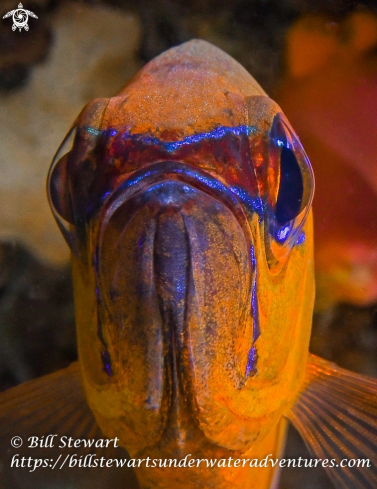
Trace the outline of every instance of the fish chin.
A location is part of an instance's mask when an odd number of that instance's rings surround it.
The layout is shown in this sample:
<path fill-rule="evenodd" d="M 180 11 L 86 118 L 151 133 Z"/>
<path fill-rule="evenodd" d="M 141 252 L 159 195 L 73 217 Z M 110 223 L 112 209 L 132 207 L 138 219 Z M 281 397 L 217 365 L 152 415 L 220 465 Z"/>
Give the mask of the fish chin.
<path fill-rule="evenodd" d="M 150 185 L 118 205 L 112 206 L 99 233 L 97 264 L 97 276 L 99 335 L 106 353 L 113 397 L 118 396 L 119 414 L 125 427 L 123 443 L 126 448 L 154 445 L 169 432 L 169 439 L 181 439 L 186 436 L 182 431 L 201 428 L 205 433 L 208 419 L 217 419 L 219 424 L 228 422 L 223 415 L 231 416 L 226 407 L 218 403 L 217 398 L 221 390 L 239 390 L 245 382 L 249 352 L 252 346 L 253 324 L 250 312 L 253 273 L 250 256 L 250 242 L 233 212 L 221 200 L 191 185 L 173 178 L 169 178 Z M 102 416 L 106 416 L 104 409 L 91 403 L 100 425 Z M 214 396 L 209 391 L 217 392 Z"/>

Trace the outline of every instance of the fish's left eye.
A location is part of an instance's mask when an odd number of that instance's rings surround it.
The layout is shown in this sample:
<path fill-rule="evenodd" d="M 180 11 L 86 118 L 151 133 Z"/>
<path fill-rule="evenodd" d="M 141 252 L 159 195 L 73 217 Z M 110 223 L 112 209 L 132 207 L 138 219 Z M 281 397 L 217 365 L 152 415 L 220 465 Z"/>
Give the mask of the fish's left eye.
<path fill-rule="evenodd" d="M 280 178 L 279 189 L 275 209 L 276 220 L 278 224 L 283 225 L 294 219 L 299 215 L 301 208 L 303 196 L 303 179 L 297 159 L 293 150 L 287 147 L 282 147 L 280 155 Z"/>
<path fill-rule="evenodd" d="M 273 161 L 272 167 L 277 168 L 279 174 L 274 188 L 270 189 L 271 199 L 266 209 L 267 232 L 265 237 L 268 260 L 271 268 L 278 264 L 283 262 L 300 237 L 301 230 L 310 209 L 314 190 L 314 177 L 310 163 L 297 137 L 282 114 L 278 114 L 273 121 L 270 133 L 270 157 Z"/>

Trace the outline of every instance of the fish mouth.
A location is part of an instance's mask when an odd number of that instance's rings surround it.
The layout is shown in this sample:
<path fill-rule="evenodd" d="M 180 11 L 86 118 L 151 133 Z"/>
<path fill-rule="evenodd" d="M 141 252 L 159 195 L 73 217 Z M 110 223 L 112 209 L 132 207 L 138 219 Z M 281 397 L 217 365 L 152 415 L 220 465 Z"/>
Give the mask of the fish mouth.
<path fill-rule="evenodd" d="M 177 398 L 190 405 L 190 412 L 202 409 L 201 404 L 207 400 L 203 379 L 221 371 L 236 388 L 242 388 L 245 381 L 250 350 L 253 340 L 253 324 L 251 314 L 251 292 L 254 274 L 250 251 L 252 243 L 250 229 L 239 203 L 221 181 L 180 164 L 165 162 L 143 171 L 116 190 L 105 208 L 98 236 L 96 262 L 97 272 L 98 307 L 101 325 L 106 325 L 106 334 L 99 333 L 114 365 L 122 365 L 123 376 L 132 386 L 133 397 L 146 400 L 144 405 L 134 404 L 135 411 L 142 409 L 158 411 L 167 403 L 171 409 L 178 406 Z M 135 374 L 138 378 L 137 385 L 133 385 Z"/>
<path fill-rule="evenodd" d="M 99 230 L 96 263 L 103 263 L 104 250 L 109 253 L 106 242 L 113 243 L 115 257 L 117 247 L 131 229 L 138 223 L 133 245 L 141 250 L 147 240 L 153 240 L 153 253 L 149 252 L 148 259 L 152 260 L 156 292 L 159 298 L 161 315 L 164 323 L 166 319 L 165 303 L 168 295 L 170 304 L 176 303 L 174 307 L 169 306 L 169 310 L 175 309 L 175 315 L 183 318 L 183 311 L 177 312 L 185 305 L 183 284 L 187 282 L 194 246 L 199 242 L 202 254 L 211 245 L 208 241 L 209 228 L 217 227 L 220 236 L 229 244 L 227 252 L 232 255 L 236 255 L 233 244 L 234 229 L 238 227 L 243 232 L 244 250 L 248 262 L 253 261 L 253 241 L 249 224 L 245 212 L 238 199 L 225 183 L 212 174 L 185 164 L 173 161 L 161 161 L 135 172 L 116 189 L 107 201 L 100 219 L 101 225 Z M 109 285 L 108 306 L 112 308 L 116 288 Z M 246 297 L 251 297 L 252 279 L 246 285 Z M 249 263 L 249 269 L 253 268 L 253 264 Z M 158 284 L 163 284 L 164 292 Z"/>

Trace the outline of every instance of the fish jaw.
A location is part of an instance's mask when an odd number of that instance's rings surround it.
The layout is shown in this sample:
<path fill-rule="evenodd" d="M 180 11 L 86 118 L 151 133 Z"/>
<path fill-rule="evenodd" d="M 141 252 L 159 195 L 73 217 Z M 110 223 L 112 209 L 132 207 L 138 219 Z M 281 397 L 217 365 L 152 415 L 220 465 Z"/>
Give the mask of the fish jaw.
<path fill-rule="evenodd" d="M 312 265 L 308 267 L 312 256 L 312 222 L 310 216 L 304 228 L 306 235 L 305 246 L 299 245 L 283 270 L 274 275 L 270 273 L 259 234 L 247 238 L 235 215 L 220 201 L 179 180 L 171 179 L 160 182 L 121 204 L 101 221 L 107 223 L 103 230 L 93 229 L 92 253 L 101 250 L 96 261 L 100 278 L 99 283 L 93 266 L 86 267 L 74 258 L 74 275 L 79 351 L 88 401 L 102 430 L 110 437 L 117 436 L 131 453 L 158 446 L 168 439 L 178 450 L 184 447 L 188 439 L 199 439 L 204 434 L 210 444 L 232 450 L 244 451 L 258 444 L 271 431 L 294 401 L 304 377 L 314 295 Z M 250 258 L 250 245 L 254 246 L 259 277 L 257 289 L 261 328 L 261 336 L 253 343 L 253 312 L 251 308 L 251 289 L 255 275 Z M 257 346 L 258 364 L 252 375 L 246 375 L 248 355 L 252 346 Z M 110 374 L 103 357 L 104 345 L 111 361 Z M 96 287 L 100 290 L 101 300 L 96 299 Z M 258 225 L 257 216 L 249 230 Z M 99 317 L 102 337 L 99 333 Z"/>
<path fill-rule="evenodd" d="M 111 362 L 111 372 L 101 372 L 101 376 L 107 378 L 109 391 L 120 395 L 117 402 L 118 414 L 129 433 L 122 442 L 129 448 L 134 444 L 155 444 L 170 424 L 171 410 L 176 398 L 185 399 L 184 403 L 193 418 L 202 417 L 203 405 L 215 417 L 221 417 L 215 399 L 208 396 L 207 387 L 225 376 L 230 377 L 229 381 L 236 390 L 245 382 L 249 352 L 253 344 L 253 322 L 251 312 L 250 286 L 253 273 L 250 260 L 250 236 L 246 236 L 237 219 L 224 203 L 199 189 L 178 180 L 163 180 L 104 210 L 104 216 L 96 238 L 96 272 L 93 278 L 97 288 L 96 322 L 89 327 L 77 327 L 83 331 L 89 329 L 100 339 L 102 354 L 105 348 Z M 93 356 L 88 356 L 85 341 L 80 356 L 83 363 L 88 365 L 88 373 L 93 385 L 97 383 L 89 367 Z M 109 416 L 107 405 L 96 406 L 91 406 L 103 416 Z M 185 436 L 176 426 L 178 440 Z"/>

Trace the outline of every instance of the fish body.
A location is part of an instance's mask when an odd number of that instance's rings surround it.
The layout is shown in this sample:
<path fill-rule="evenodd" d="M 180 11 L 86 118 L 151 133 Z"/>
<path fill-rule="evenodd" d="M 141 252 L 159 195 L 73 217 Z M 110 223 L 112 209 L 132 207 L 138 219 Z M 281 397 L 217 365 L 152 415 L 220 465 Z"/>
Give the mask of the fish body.
<path fill-rule="evenodd" d="M 54 409 L 58 409 L 71 378 L 76 390 L 81 378 L 83 387 L 70 409 L 77 415 L 86 402 L 105 436 L 117 439 L 133 458 L 260 459 L 281 455 L 287 418 L 292 419 L 316 455 L 327 448 L 328 430 L 321 434 L 322 424 L 313 435 L 311 422 L 317 415 L 306 395 L 325 395 L 330 371 L 348 392 L 344 371 L 308 354 L 314 296 L 312 216 L 310 211 L 314 185 L 311 166 L 293 130 L 279 108 L 236 61 L 204 41 L 193 41 L 168 51 L 149 63 L 114 99 L 97 99 L 85 107 L 55 158 L 49 174 L 48 189 L 53 213 L 72 251 L 79 357 L 79 366 L 61 374 L 68 381 L 55 398 Z M 270 488 L 277 482 L 274 466 L 254 467 L 241 462 L 241 466 L 223 468 L 200 465 L 181 468 L 136 468 L 141 488 L 199 487 Z M 53 376 L 27 387 L 28 405 L 36 408 L 41 390 L 58 378 Z M 0 422 L 17 402 L 16 389 L 3 399 Z M 361 405 L 376 390 L 374 381 L 361 381 Z M 363 418 L 375 431 L 374 400 Z M 319 431 L 325 443 L 311 443 Z M 326 420 L 335 414 L 325 405 Z M 20 426 L 29 424 L 20 416 Z M 350 381 L 354 390 L 357 376 Z"/>
<path fill-rule="evenodd" d="M 276 263 L 265 255 L 264 235 L 265 216 L 271 214 L 279 167 L 268 167 L 272 131 L 282 131 L 282 139 L 295 137 L 280 118 L 280 111 L 240 66 L 215 48 L 200 41 L 167 52 L 151 63 L 114 99 L 95 102 L 86 108 L 78 120 L 72 159 L 67 162 L 67 172 L 78 189 L 82 189 L 82 160 L 90 161 L 95 180 L 88 192 L 90 204 L 107 194 L 97 219 L 85 218 L 85 251 L 79 241 L 73 267 L 77 313 L 78 344 L 87 396 L 99 425 L 107 435 L 117 434 L 131 455 L 143 458 L 153 451 L 167 458 L 173 452 L 183 457 L 190 453 L 206 454 L 220 452 L 246 454 L 253 445 L 255 455 L 266 449 L 263 440 L 270 432 L 268 452 L 276 452 L 277 423 L 296 395 L 305 370 L 314 290 L 312 268 L 311 219 L 305 224 L 306 241 L 290 251 L 295 258 Z M 244 474 L 249 480 L 239 480 L 238 487 L 253 487 L 260 479 Z M 87 146 L 103 153 L 92 160 Z M 252 160 L 260 158 L 259 181 Z M 82 256 L 95 256 L 96 266 L 90 260 L 83 264 Z M 60 203 L 56 197 L 56 209 L 64 208 L 66 202 Z M 81 210 L 75 211 L 75 203 L 72 197 L 72 216 Z M 187 478 L 183 470 L 173 477 Z M 106 367 L 101 360 L 101 354 L 109 362 Z M 209 478 L 214 478 L 214 470 L 208 469 Z M 272 275 L 268 266 L 278 269 Z"/>

